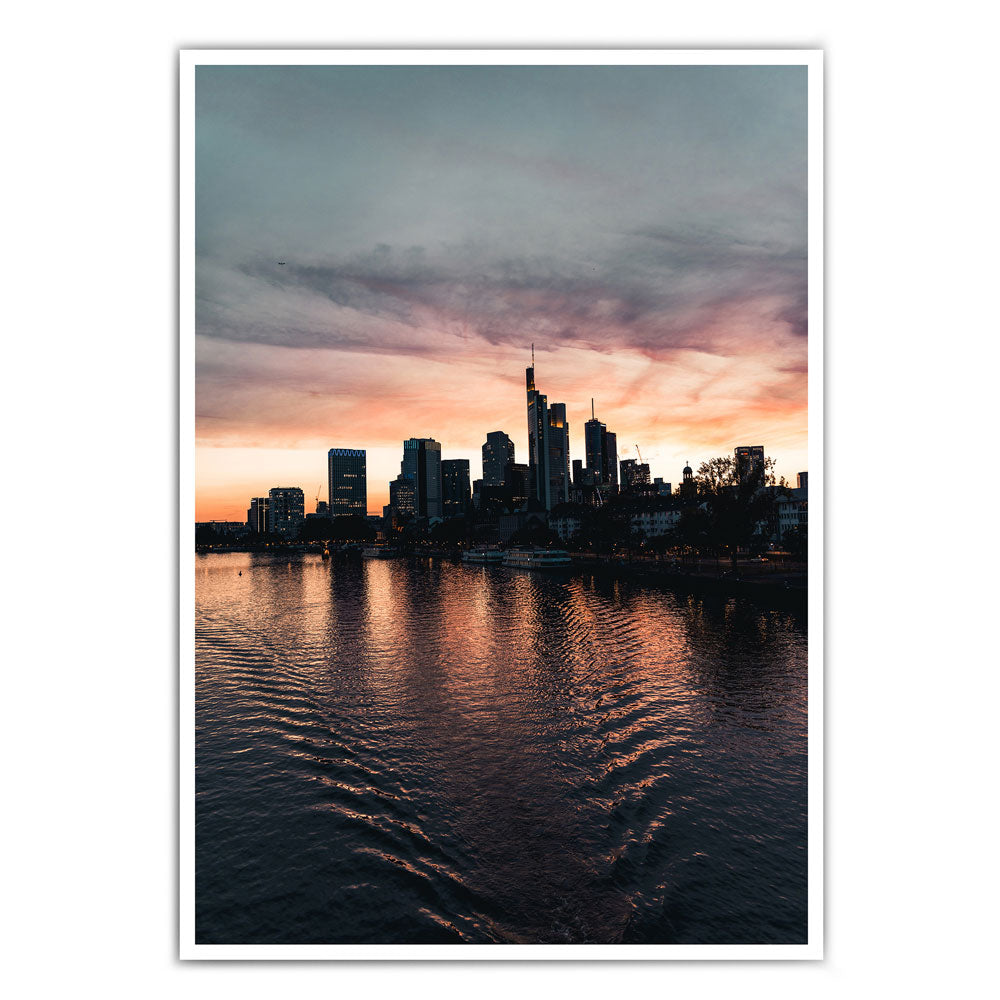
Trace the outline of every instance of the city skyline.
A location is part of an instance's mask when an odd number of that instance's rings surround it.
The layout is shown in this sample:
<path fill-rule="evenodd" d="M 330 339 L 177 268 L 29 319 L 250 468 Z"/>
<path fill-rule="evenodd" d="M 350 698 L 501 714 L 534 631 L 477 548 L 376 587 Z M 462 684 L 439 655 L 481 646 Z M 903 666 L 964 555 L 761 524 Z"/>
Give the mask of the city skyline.
<path fill-rule="evenodd" d="M 549 398 L 566 404 L 571 459 L 586 459 L 582 431 L 595 396 L 597 417 L 618 435 L 618 459 L 642 456 L 654 475 L 677 483 L 683 464 L 729 453 L 742 440 L 763 441 L 788 480 L 808 465 L 806 427 L 806 96 L 804 67 L 663 67 L 202 67 L 198 69 L 196 519 L 236 519 L 275 483 L 298 483 L 310 502 L 326 481 L 325 456 L 331 447 L 365 448 L 368 456 L 368 512 L 379 514 L 398 469 L 400 442 L 415 435 L 436 438 L 446 459 L 468 459 L 476 479 L 486 432 L 503 429 L 515 443 L 515 461 L 527 463 L 522 377 L 534 341 L 536 378 Z"/>

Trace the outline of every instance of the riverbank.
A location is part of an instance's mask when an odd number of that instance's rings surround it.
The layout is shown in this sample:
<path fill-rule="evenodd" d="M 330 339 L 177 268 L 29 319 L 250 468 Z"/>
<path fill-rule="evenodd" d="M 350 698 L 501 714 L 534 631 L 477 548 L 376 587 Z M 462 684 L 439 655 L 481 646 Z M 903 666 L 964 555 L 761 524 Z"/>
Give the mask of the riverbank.
<path fill-rule="evenodd" d="M 725 597 L 744 597 L 769 606 L 805 612 L 808 604 L 807 573 L 797 569 L 783 573 L 779 568 L 765 573 L 755 573 L 752 564 L 745 573 L 742 566 L 738 571 L 739 575 L 725 574 L 699 566 L 672 565 L 653 561 L 616 561 L 574 554 L 574 569 L 588 573 L 596 577 L 622 579 L 679 593 L 710 594 Z"/>

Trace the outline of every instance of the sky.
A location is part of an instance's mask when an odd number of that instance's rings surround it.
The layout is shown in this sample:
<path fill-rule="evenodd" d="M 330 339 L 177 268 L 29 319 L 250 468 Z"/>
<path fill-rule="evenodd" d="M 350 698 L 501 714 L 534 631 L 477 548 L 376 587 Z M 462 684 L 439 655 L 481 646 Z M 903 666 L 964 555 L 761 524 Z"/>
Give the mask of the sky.
<path fill-rule="evenodd" d="M 513 438 L 518 462 L 527 462 L 525 373 L 534 343 L 536 386 L 552 401 L 567 404 L 571 458 L 584 458 L 583 427 L 591 409 L 617 434 L 619 458 L 642 456 L 655 475 L 677 485 L 682 467 L 760 443 L 788 479 L 807 469 L 807 335 L 806 68 L 794 66 L 200 66 L 196 79 L 196 519 L 244 520 L 250 499 L 275 486 L 302 486 L 308 512 L 326 495 L 326 452 L 332 447 L 366 448 L 369 512 L 381 513 L 408 437 L 434 437 L 446 458 L 469 458 L 473 479 L 481 476 L 481 447 L 489 431 L 503 430 Z"/>

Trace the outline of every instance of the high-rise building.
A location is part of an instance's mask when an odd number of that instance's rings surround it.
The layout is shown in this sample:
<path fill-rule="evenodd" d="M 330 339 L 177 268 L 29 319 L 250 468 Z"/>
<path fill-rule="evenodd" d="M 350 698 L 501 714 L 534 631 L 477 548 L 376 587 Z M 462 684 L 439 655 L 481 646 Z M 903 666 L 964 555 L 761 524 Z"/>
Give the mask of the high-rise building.
<path fill-rule="evenodd" d="M 547 396 L 536 391 L 534 379 L 534 363 L 532 359 L 532 366 L 526 369 L 526 388 L 527 400 L 529 476 L 528 487 L 529 497 L 539 500 L 546 510 L 551 506 L 549 495 L 550 484 L 549 469 L 549 425 Z"/>
<path fill-rule="evenodd" d="M 548 510 L 556 504 L 567 501 L 570 481 L 569 428 L 564 403 L 548 404 L 547 396 L 538 392 L 534 382 L 534 361 L 532 357 L 532 366 L 526 369 L 526 388 L 527 398 L 529 469 L 528 493 Z"/>
<path fill-rule="evenodd" d="M 304 510 L 304 491 L 299 487 L 276 487 L 269 490 L 269 501 L 268 510 L 269 532 L 287 538 L 292 538 L 297 535 L 305 517 Z"/>
<path fill-rule="evenodd" d="M 613 490 L 617 490 L 619 485 L 617 439 L 616 434 L 607 430 L 604 436 L 603 471 L 604 478 L 603 482 Z"/>
<path fill-rule="evenodd" d="M 328 453 L 328 491 L 330 516 L 357 515 L 365 517 L 367 513 L 366 454 L 365 449 L 343 448 L 331 448 Z"/>
<path fill-rule="evenodd" d="M 407 478 L 401 473 L 397 478 L 389 483 L 390 506 L 399 516 L 402 521 L 411 520 L 416 514 L 415 481 Z"/>
<path fill-rule="evenodd" d="M 482 448 L 483 483 L 489 486 L 499 486 L 503 485 L 504 470 L 509 462 L 513 462 L 515 457 L 515 449 L 514 442 L 503 431 L 495 431 L 487 434 L 487 438 Z"/>
<path fill-rule="evenodd" d="M 570 482 L 569 426 L 566 414 L 565 403 L 552 403 L 549 408 L 549 471 L 550 485 L 549 494 L 551 507 L 568 501 Z"/>
<path fill-rule="evenodd" d="M 586 468 L 593 485 L 605 487 L 617 487 L 619 482 L 616 434 L 607 430 L 604 423 L 596 419 L 592 398 L 592 419 L 586 422 L 584 431 L 586 459 Z"/>
<path fill-rule="evenodd" d="M 735 449 L 735 455 L 738 479 L 742 483 L 754 483 L 763 487 L 764 481 L 765 455 L 763 446 L 740 446 Z"/>
<path fill-rule="evenodd" d="M 411 438 L 403 443 L 404 451 L 401 466 L 401 476 L 413 482 L 415 514 L 419 517 L 442 517 L 441 462 L 441 444 L 433 439 L 421 439 Z"/>
<path fill-rule="evenodd" d="M 799 472 L 796 477 L 797 483 L 797 488 L 802 489 L 808 489 L 808 472 Z"/>
<path fill-rule="evenodd" d="M 470 462 L 466 459 L 441 460 L 442 509 L 444 518 L 464 516 L 471 498 L 470 479 Z"/>
<path fill-rule="evenodd" d="M 649 464 L 641 463 L 634 459 L 624 459 L 620 463 L 622 490 L 626 492 L 639 492 L 645 487 L 650 485 L 650 473 Z"/>
<path fill-rule="evenodd" d="M 269 528 L 269 521 L 268 519 L 270 502 L 268 497 L 251 498 L 250 507 L 248 510 L 247 523 L 249 531 L 262 534 L 268 532 Z"/>
<path fill-rule="evenodd" d="M 506 501 L 512 511 L 518 510 L 526 504 L 529 495 L 528 490 L 529 469 L 527 465 L 522 463 L 516 463 L 512 461 L 507 464 L 504 473 L 504 488 Z"/>

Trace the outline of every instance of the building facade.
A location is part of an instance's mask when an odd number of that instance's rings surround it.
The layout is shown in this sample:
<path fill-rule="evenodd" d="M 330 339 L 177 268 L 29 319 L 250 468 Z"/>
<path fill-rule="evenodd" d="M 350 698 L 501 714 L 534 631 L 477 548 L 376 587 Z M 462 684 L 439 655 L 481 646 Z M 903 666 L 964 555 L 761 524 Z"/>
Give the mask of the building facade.
<path fill-rule="evenodd" d="M 276 487 L 269 491 L 268 519 L 269 532 L 283 538 L 296 538 L 305 517 L 304 506 L 304 491 L 299 487 Z"/>
<path fill-rule="evenodd" d="M 251 532 L 262 534 L 269 532 L 269 497 L 264 497 L 251 498 L 250 506 L 248 510 L 247 523 L 248 527 Z"/>
<path fill-rule="evenodd" d="M 534 364 L 526 370 L 527 415 L 528 419 L 528 495 L 548 510 L 557 504 L 568 501 L 570 484 L 569 425 L 566 416 L 565 403 L 548 404 L 547 396 L 537 391 L 534 379 Z"/>
<path fill-rule="evenodd" d="M 557 505 L 568 501 L 571 481 L 570 472 L 569 427 L 565 404 L 554 403 L 549 406 L 548 414 L 549 424 L 549 454 L 548 459 L 549 489 L 548 494 L 549 498 L 548 509 Z"/>
<path fill-rule="evenodd" d="M 482 447 L 482 478 L 485 485 L 490 486 L 499 486 L 504 484 L 504 475 L 507 465 L 515 460 L 515 448 L 514 443 L 507 434 L 501 431 L 495 431 L 487 434 L 487 438 Z"/>
<path fill-rule="evenodd" d="M 401 476 L 413 483 L 414 508 L 416 517 L 439 518 L 443 517 L 441 470 L 441 444 L 433 439 L 421 439 L 411 438 L 403 443 L 403 459 L 401 465 Z"/>
<path fill-rule="evenodd" d="M 592 418 L 586 422 L 584 430 L 586 462 L 585 472 L 587 477 L 581 480 L 579 485 L 601 487 L 615 492 L 619 483 L 616 433 L 608 431 L 605 424 L 596 418 L 592 399 Z"/>
<path fill-rule="evenodd" d="M 328 453 L 328 491 L 329 513 L 331 517 L 350 515 L 367 516 L 366 450 L 362 449 L 344 448 L 331 448 Z"/>
<path fill-rule="evenodd" d="M 526 370 L 526 389 L 527 401 L 529 476 L 528 489 L 529 497 L 536 499 L 547 509 L 551 506 L 549 498 L 550 479 L 548 466 L 549 462 L 549 425 L 547 397 L 536 390 L 534 378 L 534 364 Z"/>
<path fill-rule="evenodd" d="M 649 465 L 633 459 L 625 459 L 620 462 L 621 478 L 621 489 L 626 492 L 639 492 L 650 485 L 650 472 Z"/>
<path fill-rule="evenodd" d="M 466 459 L 441 460 L 442 511 L 445 518 L 464 516 L 471 499 L 470 476 L 470 462 Z"/>
<path fill-rule="evenodd" d="M 765 456 L 763 446 L 740 446 L 735 449 L 735 457 L 738 478 L 741 483 L 755 483 L 760 486 L 764 485 Z"/>

